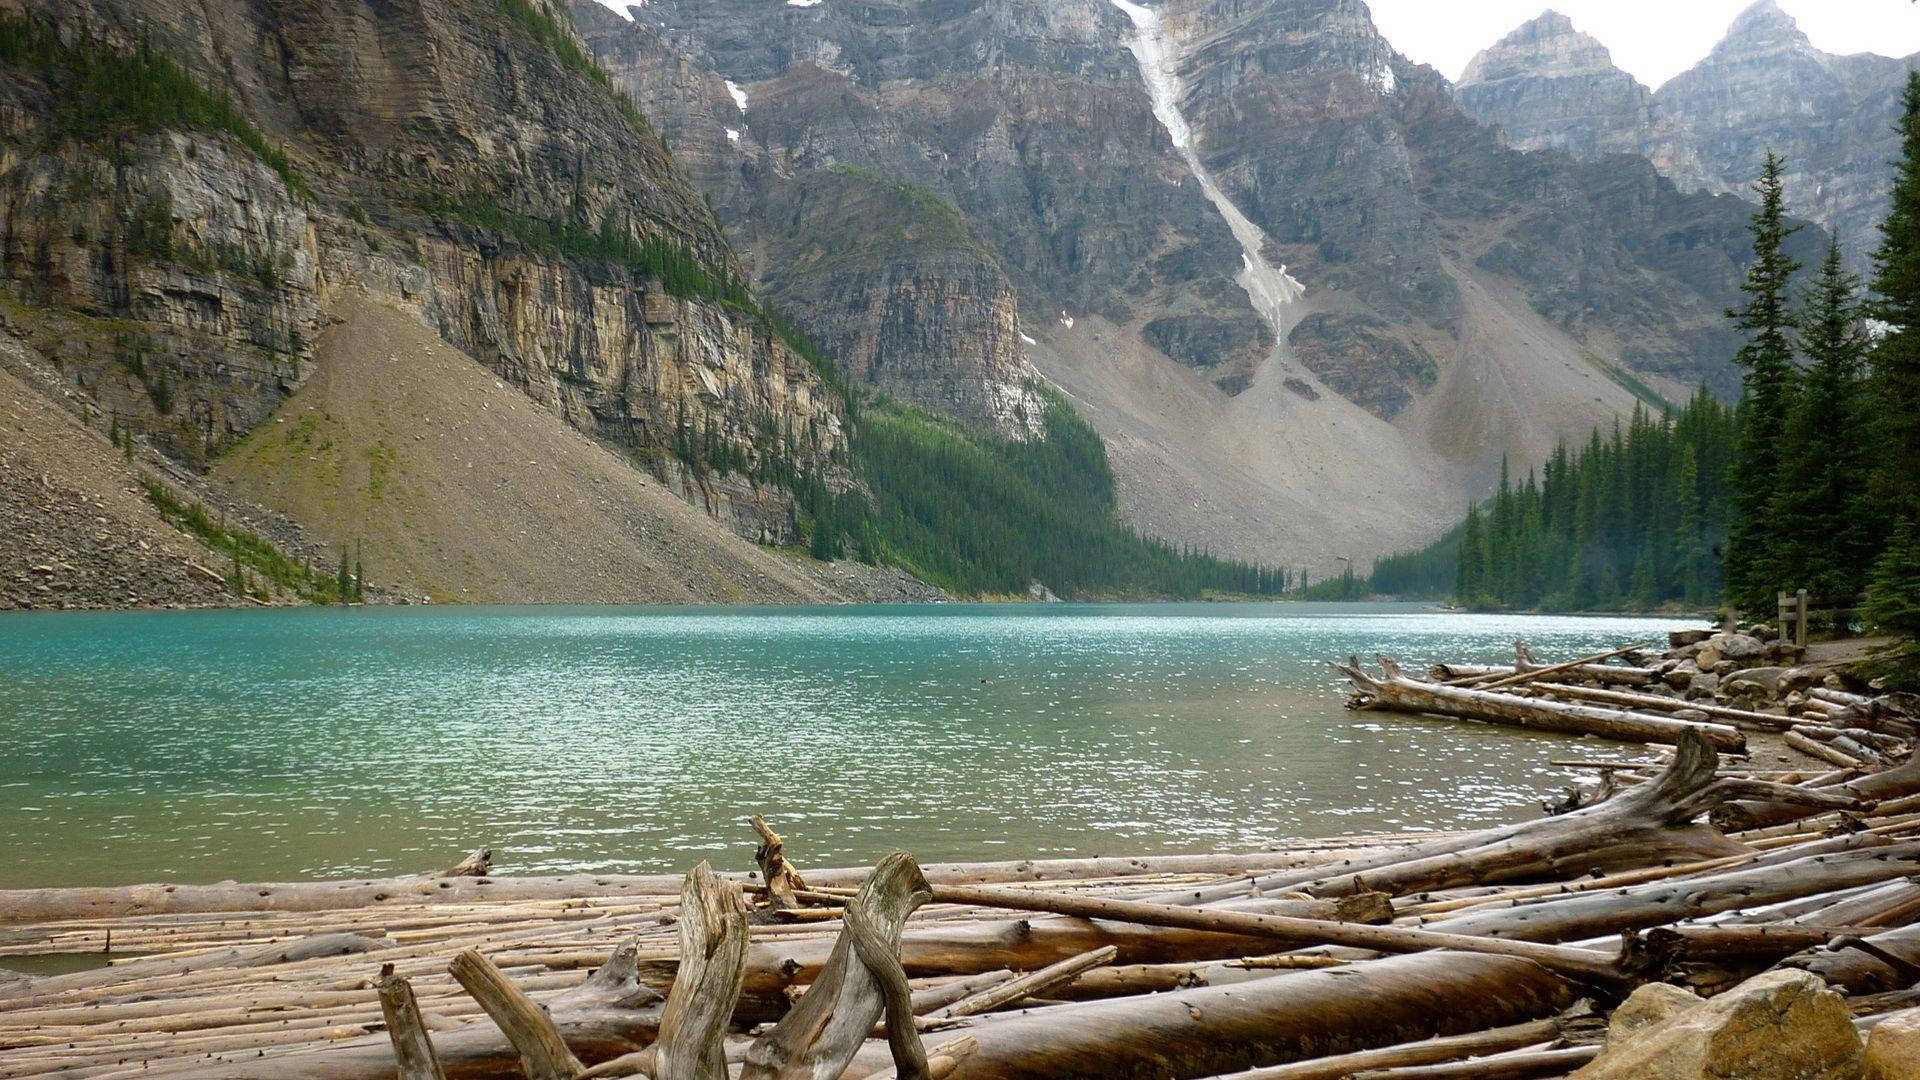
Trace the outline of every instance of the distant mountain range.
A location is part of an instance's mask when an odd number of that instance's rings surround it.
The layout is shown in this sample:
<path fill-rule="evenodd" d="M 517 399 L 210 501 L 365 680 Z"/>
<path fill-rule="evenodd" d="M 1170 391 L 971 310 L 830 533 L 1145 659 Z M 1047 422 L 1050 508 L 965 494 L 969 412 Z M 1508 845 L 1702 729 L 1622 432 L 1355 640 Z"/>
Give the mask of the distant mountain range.
<path fill-rule="evenodd" d="M 1655 91 L 1613 65 L 1607 48 L 1558 12 L 1546 11 L 1474 57 L 1454 90 L 1466 111 L 1505 132 L 1510 145 L 1526 150 L 1559 149 L 1585 161 L 1611 153 L 1643 156 L 1684 189 L 1745 194 L 1768 147 L 1787 158 L 1786 189 L 1791 209 L 1838 232 L 1855 268 L 1864 270 L 1886 202 L 1900 89 L 1916 57 L 1897 59 L 1871 54 L 1840 56 L 1818 50 L 1774 0 L 1761 0 L 1740 14 L 1708 56 Z"/>

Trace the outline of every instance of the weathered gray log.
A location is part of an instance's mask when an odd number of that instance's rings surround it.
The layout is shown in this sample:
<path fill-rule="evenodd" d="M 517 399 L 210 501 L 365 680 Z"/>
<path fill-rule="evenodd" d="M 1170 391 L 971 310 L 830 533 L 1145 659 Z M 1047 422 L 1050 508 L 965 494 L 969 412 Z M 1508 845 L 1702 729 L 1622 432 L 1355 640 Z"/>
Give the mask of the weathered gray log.
<path fill-rule="evenodd" d="M 1776 866 L 1742 869 L 1725 873 L 1519 902 L 1511 907 L 1479 909 L 1426 924 L 1436 931 L 1535 941 L 1573 941 L 1667 924 L 1683 919 L 1768 904 L 1896 879 L 1920 872 L 1920 843 L 1907 843 L 1811 856 Z"/>
<path fill-rule="evenodd" d="M 990 988 L 1013 980 L 1016 976 L 1012 970 L 1003 968 L 975 975 L 957 977 L 940 985 L 915 991 L 911 1003 L 916 1016 L 925 1016 L 934 1010 L 972 996 Z"/>
<path fill-rule="evenodd" d="M 1595 688 L 1548 682 L 1531 684 L 1528 688 L 1530 692 L 1548 696 L 1567 697 L 1634 707 L 1638 709 L 1668 712 L 1697 711 L 1712 717 L 1749 723 L 1775 730 L 1788 730 L 1798 722 L 1794 718 L 1755 711 L 1651 694 Z"/>
<path fill-rule="evenodd" d="M 846 910 L 845 928 L 834 944 L 832 955 L 800 1003 L 749 1048 L 740 1080 L 810 1080 L 841 1075 L 877 1020 L 885 1016 L 890 1055 L 902 1080 L 928 1080 L 927 1061 L 913 1017 L 910 991 L 899 958 L 900 936 L 905 919 L 931 897 L 930 888 L 912 857 L 902 852 L 884 858 Z"/>
<path fill-rule="evenodd" d="M 468 948 L 455 955 L 449 966 L 450 973 L 479 1004 L 513 1046 L 527 1080 L 576 1080 L 586 1068 L 572 1053 L 551 1016 L 529 998 L 476 949 Z"/>
<path fill-rule="evenodd" d="M 1559 1077 L 1586 1064 L 1600 1055 L 1602 1047 L 1597 1044 L 1554 1048 L 1541 1047 L 1507 1052 L 1476 1059 L 1442 1064 L 1370 1070 L 1354 1074 L 1352 1080 L 1530 1080 L 1537 1077 Z"/>
<path fill-rule="evenodd" d="M 1658 680 L 1660 674 L 1652 668 L 1632 666 L 1618 666 L 1599 662 L 1577 661 L 1572 664 L 1548 664 L 1538 659 L 1523 640 L 1515 640 L 1515 673 L 1535 676 L 1565 672 L 1571 676 L 1611 685 L 1647 685 Z M 1615 651 L 1608 659 L 1637 651 L 1641 646 Z"/>
<path fill-rule="evenodd" d="M 1090 918 L 1121 919 L 1152 925 L 1250 935 L 1301 946 L 1328 944 L 1396 953 L 1445 949 L 1527 959 L 1567 977 L 1610 987 L 1620 979 L 1617 965 L 1608 958 L 1588 950 L 1438 932 L 1395 926 L 1375 926 L 1313 920 L 1284 916 L 1131 901 L 1071 894 L 972 886 L 934 886 L 933 898 L 940 902 L 1039 911 Z"/>
<path fill-rule="evenodd" d="M 1273 950 L 1270 939 L 1204 931 L 1154 928 L 1104 919 L 1058 918 L 958 920 L 926 924 L 904 932 L 899 952 L 906 972 L 916 977 L 970 974 L 997 969 L 1034 970 L 1107 945 L 1114 946 L 1122 963 L 1150 963 L 1237 958 Z M 749 1020 L 776 1019 L 785 1012 L 788 988 L 813 981 L 832 955 L 833 943 L 816 938 L 757 942 L 751 947 L 739 1018 Z M 1232 906 L 1234 910 L 1349 922 L 1384 923 L 1392 917 L 1392 908 L 1383 895 L 1369 894 L 1325 900 L 1293 899 L 1238 900 Z M 669 985 L 677 962 L 665 959 L 646 963 L 644 974 L 657 988 Z"/>
<path fill-rule="evenodd" d="M 639 977 L 635 943 L 621 947 L 581 985 L 547 999 L 544 1006 L 572 1053 L 582 1061 L 599 1062 L 638 1052 L 655 1041 L 664 999 Z M 341 1040 L 324 1048 L 274 1057 L 217 1063 L 201 1061 L 155 1067 L 142 1076 L 207 1080 L 390 1080 L 394 1075 L 393 1050 L 386 1034 Z M 436 1050 L 448 1075 L 456 1080 L 516 1077 L 520 1056 L 494 1023 L 478 1019 L 435 1035 Z"/>
<path fill-rule="evenodd" d="M 1920 753 L 1897 765 L 1841 783 L 1811 788 L 1819 792 L 1856 798 L 1867 804 L 1920 793 Z M 1730 802 L 1716 809 L 1711 816 L 1715 824 L 1729 832 L 1783 824 L 1821 812 L 1817 808 L 1776 796 Z"/>
<path fill-rule="evenodd" d="M 1383 677 L 1375 677 L 1361 670 L 1357 663 L 1332 665 L 1352 681 L 1349 709 L 1436 714 L 1500 725 L 1602 737 L 1636 743 L 1674 743 L 1683 732 L 1697 734 L 1723 750 L 1745 751 L 1745 735 L 1728 725 L 1681 720 L 1669 717 L 1531 698 L 1482 688 L 1457 687 L 1406 677 L 1392 660 L 1382 657 Z"/>
<path fill-rule="evenodd" d="M 1920 983 L 1920 924 L 1912 924 L 1861 939 L 1849 938 L 1803 952 L 1787 959 L 1784 965 L 1800 968 L 1818 975 L 1831 986 L 1858 995 L 1902 990 Z"/>
<path fill-rule="evenodd" d="M 440 878 L 429 875 L 313 882 L 188 884 L 158 883 L 123 886 L 0 890 L 0 924 L 74 919 L 225 912 L 299 912 L 442 903 L 464 904 L 526 900 L 678 895 L 684 875 L 573 874 L 533 877 Z M 922 868 L 930 881 L 959 884 L 1070 880 L 1148 873 L 1241 874 L 1328 863 L 1353 853 L 1344 843 L 1332 842 L 1322 849 L 1303 845 L 1302 850 L 1201 855 L 1120 857 L 930 864 Z M 872 867 L 811 869 L 809 882 L 816 887 L 858 887 Z M 721 875 L 744 884 L 758 883 L 758 873 Z"/>
<path fill-rule="evenodd" d="M 931 1018 L 964 1017 L 986 1012 L 1029 996 L 1041 995 L 1113 960 L 1118 951 L 1110 945 L 1065 960 L 935 1009 L 925 1014 Z"/>
<path fill-rule="evenodd" d="M 704 860 L 689 873 L 682 894 L 681 918 L 677 926 L 681 961 L 661 1016 L 657 1042 L 649 1049 L 644 1071 L 655 1080 L 727 1080 L 728 1072 L 724 1040 L 741 990 L 749 941 L 747 910 L 738 886 L 720 881 Z"/>
<path fill-rule="evenodd" d="M 390 964 L 383 972 L 377 988 L 384 1019 L 393 1048 L 399 1080 L 446 1080 L 444 1071 L 434 1050 L 432 1042 L 408 980 L 392 975 Z"/>
<path fill-rule="evenodd" d="M 1437 953 L 1394 957 L 1325 971 L 1299 972 L 1233 985 L 985 1015 L 973 1018 L 968 1029 L 980 1048 L 958 1065 L 954 1080 L 1124 1080 L 1207 1075 L 1486 1029 L 1554 1015 L 1574 1002 L 1574 986 L 1531 962 L 1507 957 Z M 870 1045 L 852 1063 L 845 1080 L 862 1080 L 887 1067 L 886 1053 Z"/>
<path fill-rule="evenodd" d="M 1472 837 L 1451 839 L 1362 866 L 1321 878 L 1304 871 L 1262 879 L 1261 888 L 1296 890 L 1323 897 L 1375 890 L 1397 896 L 1443 888 L 1524 880 L 1561 880 L 1597 870 L 1696 860 L 1746 852 L 1711 829 L 1686 824 L 1723 802 L 1756 793 L 1817 803 L 1832 808 L 1849 806 L 1830 797 L 1764 781 L 1716 776 L 1717 753 L 1703 740 L 1690 734 L 1682 740 L 1666 772 L 1607 801 L 1547 819 L 1488 831 L 1476 845 Z"/>
<path fill-rule="evenodd" d="M 106 968 L 40 977 L 32 982 L 32 992 L 37 995 L 59 994 L 101 985 L 126 982 L 143 977 L 229 969 L 265 967 L 323 957 L 373 953 L 393 947 L 389 940 L 350 933 L 330 933 L 303 937 L 290 941 L 231 948 L 212 953 L 185 957 L 157 956 L 132 960 Z"/>
<path fill-rule="evenodd" d="M 1560 1018 L 1527 1022 L 1463 1035 L 1447 1036 L 1374 1049 L 1324 1057 L 1219 1076 L 1212 1080 L 1342 1080 L 1364 1070 L 1440 1063 L 1528 1047 L 1557 1038 L 1565 1026 Z"/>

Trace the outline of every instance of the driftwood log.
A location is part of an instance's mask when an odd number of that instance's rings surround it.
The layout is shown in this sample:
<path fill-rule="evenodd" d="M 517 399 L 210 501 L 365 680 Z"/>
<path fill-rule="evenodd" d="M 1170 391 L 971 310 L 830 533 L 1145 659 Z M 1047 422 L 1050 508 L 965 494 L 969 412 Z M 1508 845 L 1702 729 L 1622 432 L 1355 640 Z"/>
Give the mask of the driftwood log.
<path fill-rule="evenodd" d="M 641 1073 L 655 1080 L 726 1080 L 728 1073 L 725 1040 L 741 990 L 749 938 L 747 910 L 738 886 L 720 880 L 704 860 L 688 874 L 683 888 L 680 920 L 677 925 L 681 963 L 661 1015 L 656 1043 L 646 1049 L 587 1070 L 584 1077 L 619 1076 Z"/>
<path fill-rule="evenodd" d="M 418 1007 L 411 985 L 406 979 L 393 976 L 389 970 L 383 973 L 377 988 L 383 1015 L 394 1051 L 399 1080 L 447 1080 Z"/>
<path fill-rule="evenodd" d="M 1771 795 L 1731 802 L 1717 809 L 1712 816 L 1714 823 L 1728 832 L 1761 828 L 1789 823 L 1819 812 L 1821 808 L 1787 798 L 1777 791 Z M 1811 789 L 1817 792 L 1853 798 L 1866 805 L 1920 793 L 1920 755 L 1915 755 L 1898 765 L 1844 782 Z"/>
<path fill-rule="evenodd" d="M 123 886 L 0 890 L 0 924 L 157 915 L 207 914 L 221 912 L 309 912 L 433 904 L 466 904 L 552 899 L 675 896 L 682 886 L 684 874 L 617 875 L 572 874 L 534 877 L 441 877 L 434 875 L 290 883 L 146 884 Z M 1333 841 L 1324 848 L 1273 852 L 1039 860 L 1023 859 L 989 863 L 939 863 L 923 865 L 923 873 L 934 883 L 975 884 L 1092 879 L 1148 873 L 1232 875 L 1327 863 L 1351 855 L 1350 846 Z M 857 888 L 872 871 L 871 866 L 809 870 L 812 886 Z M 746 885 L 759 882 L 758 873 L 720 875 Z"/>
<path fill-rule="evenodd" d="M 1360 669 L 1357 659 L 1345 665 L 1332 664 L 1353 683 L 1348 707 L 1357 709 L 1442 715 L 1500 725 L 1593 736 L 1637 743 L 1675 743 L 1683 733 L 1695 733 L 1722 750 L 1745 751 L 1745 735 L 1731 726 L 1535 698 L 1476 687 L 1453 686 L 1407 677 L 1393 660 L 1381 657 L 1383 676 L 1376 677 Z"/>
<path fill-rule="evenodd" d="M 832 955 L 800 1002 L 748 1050 L 741 1080 L 810 1080 L 839 1076 L 862 1045 L 877 1020 L 886 1017 L 887 1044 L 899 1076 L 906 1080 L 929 1080 L 927 1060 L 913 1017 L 910 991 L 899 958 L 900 935 L 905 919 L 931 897 L 930 887 L 910 854 L 896 853 L 883 860 L 846 910 L 845 926 L 834 945 Z"/>
<path fill-rule="evenodd" d="M 1573 984 L 1526 960 L 1497 956 L 1436 953 L 1394 957 L 1326 971 L 1296 972 L 1240 984 L 979 1016 L 967 1030 L 980 1044 L 952 1073 L 957 1080 L 1122 1080 L 1207 1075 L 1502 1026 L 1552 1016 L 1578 997 Z M 844 1075 L 850 1080 L 873 1076 L 890 1065 L 883 1049 L 869 1044 Z"/>
<path fill-rule="evenodd" d="M 1397 896 L 1448 887 L 1516 881 L 1565 879 L 1618 867 L 1642 867 L 1659 862 L 1688 862 L 1749 852 L 1708 826 L 1693 824 L 1698 817 L 1729 801 L 1762 792 L 1770 798 L 1809 800 L 1832 808 L 1826 793 L 1813 795 L 1770 782 L 1716 776 L 1718 754 L 1703 736 L 1683 733 L 1665 772 L 1608 800 L 1557 816 L 1446 838 L 1416 847 L 1361 857 L 1333 867 L 1290 871 L 1240 883 L 1160 895 L 1169 903 L 1210 904 L 1244 895 L 1249 887 L 1265 891 L 1299 891 L 1323 898 L 1375 891 Z"/>

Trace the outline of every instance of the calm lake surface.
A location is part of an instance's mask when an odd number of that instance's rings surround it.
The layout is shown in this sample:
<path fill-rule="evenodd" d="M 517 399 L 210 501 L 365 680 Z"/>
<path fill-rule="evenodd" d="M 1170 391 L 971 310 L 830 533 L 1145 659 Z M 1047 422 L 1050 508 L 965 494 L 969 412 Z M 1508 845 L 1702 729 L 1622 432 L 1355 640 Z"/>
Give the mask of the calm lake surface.
<path fill-rule="evenodd" d="M 1437 658 L 1505 660 L 1516 636 L 1556 659 L 1661 637 L 1675 620 L 1465 615 L 1392 605 L 1201 604 L 725 609 L 406 609 L 37 614 L 0 617 L 0 886 L 279 879 L 435 870 L 486 844 L 503 872 L 682 870 L 700 857 L 734 869 L 751 865 L 750 812 L 772 818 L 800 866 L 852 865 L 904 847 L 926 860 L 1244 849 L 1299 837 L 1451 827 L 1531 815 L 1570 775 L 1546 763 L 1579 746 L 1574 740 L 1444 721 L 1350 714 L 1328 658 L 1385 653 L 1422 666 Z"/>

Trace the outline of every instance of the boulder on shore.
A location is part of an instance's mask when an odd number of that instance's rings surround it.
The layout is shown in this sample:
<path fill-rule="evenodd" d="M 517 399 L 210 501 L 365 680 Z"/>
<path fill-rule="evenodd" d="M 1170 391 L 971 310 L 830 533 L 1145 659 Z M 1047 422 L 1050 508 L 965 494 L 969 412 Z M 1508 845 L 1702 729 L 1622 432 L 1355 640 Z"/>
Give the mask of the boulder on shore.
<path fill-rule="evenodd" d="M 1920 1075 L 1920 1009 L 1910 1009 L 1887 1016 L 1873 1027 L 1867 1038 L 1865 1056 L 1865 1080 L 1909 1080 Z"/>
<path fill-rule="evenodd" d="M 1578 1080 L 1765 1080 L 1862 1080 L 1865 1054 L 1844 1000 L 1818 977 L 1798 970 L 1779 970 L 1757 976 L 1712 999 L 1639 1029 L 1617 1044 L 1609 1037 L 1608 1050 L 1573 1075 Z"/>
<path fill-rule="evenodd" d="M 1648 983 L 1637 988 L 1610 1016 L 1605 1044 L 1608 1049 L 1618 1047 L 1643 1029 L 1666 1020 L 1703 1003 L 1705 999 L 1690 990 L 1667 983 Z"/>

